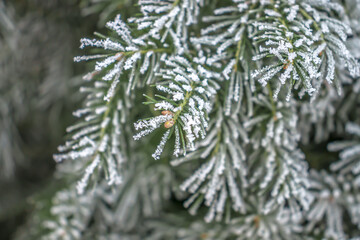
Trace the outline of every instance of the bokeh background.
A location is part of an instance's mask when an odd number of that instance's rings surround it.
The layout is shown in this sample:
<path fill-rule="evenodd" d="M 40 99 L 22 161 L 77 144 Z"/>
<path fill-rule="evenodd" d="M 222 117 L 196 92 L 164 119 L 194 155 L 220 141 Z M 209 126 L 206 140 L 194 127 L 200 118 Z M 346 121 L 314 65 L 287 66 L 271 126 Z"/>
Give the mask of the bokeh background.
<path fill-rule="evenodd" d="M 79 38 L 84 37 L 91 37 L 94 31 L 102 31 L 104 23 L 119 13 L 128 16 L 135 8 L 132 0 L 0 0 L 0 190 L 0 240 L 16 239 L 16 235 L 33 211 L 31 202 L 42 195 L 50 194 L 60 183 L 54 177 L 55 164 L 51 155 L 57 152 L 57 146 L 64 142 L 65 128 L 76 120 L 71 114 L 81 101 L 81 97 L 77 92 L 82 74 L 86 72 L 86 64 L 74 64 L 73 57 L 81 54 L 79 48 Z"/>

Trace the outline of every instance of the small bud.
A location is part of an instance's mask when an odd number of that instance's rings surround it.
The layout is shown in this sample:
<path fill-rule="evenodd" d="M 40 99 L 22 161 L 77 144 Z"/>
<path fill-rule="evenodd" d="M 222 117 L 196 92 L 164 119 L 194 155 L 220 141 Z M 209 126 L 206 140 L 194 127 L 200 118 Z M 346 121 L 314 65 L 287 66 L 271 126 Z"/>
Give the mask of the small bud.
<path fill-rule="evenodd" d="M 208 234 L 206 233 L 202 233 L 200 236 L 201 239 L 207 239 L 208 238 Z"/>
<path fill-rule="evenodd" d="M 261 219 L 260 218 L 259 216 L 255 216 L 254 219 L 255 227 L 258 228 L 259 228 Z"/>
<path fill-rule="evenodd" d="M 120 53 L 116 53 L 115 56 L 117 57 L 116 60 L 119 61 L 123 58 L 123 53 L 119 52 Z"/>
<path fill-rule="evenodd" d="M 164 115 L 169 115 L 173 116 L 175 114 L 173 112 L 169 111 L 162 111 L 161 114 Z"/>
<path fill-rule="evenodd" d="M 283 69 L 286 70 L 288 68 L 289 64 L 290 63 L 288 63 L 284 65 Z"/>
<path fill-rule="evenodd" d="M 172 119 L 169 120 L 164 123 L 164 127 L 167 128 L 171 128 L 175 123 L 176 122 Z"/>

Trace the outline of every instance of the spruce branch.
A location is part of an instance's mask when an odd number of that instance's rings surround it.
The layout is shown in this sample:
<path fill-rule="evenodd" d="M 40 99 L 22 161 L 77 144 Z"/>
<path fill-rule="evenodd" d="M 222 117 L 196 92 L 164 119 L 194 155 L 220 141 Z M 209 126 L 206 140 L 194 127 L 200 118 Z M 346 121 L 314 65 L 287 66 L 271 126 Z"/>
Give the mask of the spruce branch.
<path fill-rule="evenodd" d="M 351 140 L 338 141 L 333 142 L 328 145 L 328 149 L 331 151 L 340 151 L 339 157 L 341 158 L 336 162 L 331 165 L 331 170 L 339 172 L 340 175 L 352 174 L 354 176 L 354 180 L 353 184 L 360 187 L 360 143 L 359 139 L 360 135 L 360 127 L 358 124 L 349 122 L 346 126 L 346 132 L 353 135 L 355 137 Z"/>
<path fill-rule="evenodd" d="M 55 196 L 55 200 L 64 195 L 64 201 L 55 201 L 58 206 L 79 206 L 72 200 L 86 198 L 86 214 L 70 214 L 67 208 L 54 206 L 55 212 L 46 226 L 51 233 L 61 229 L 54 237 L 107 239 L 111 238 L 148 239 L 285 239 L 324 238 L 343 239 L 355 236 L 360 228 L 359 193 L 359 145 L 360 127 L 348 120 L 357 118 L 359 112 L 355 109 L 360 89 L 358 55 L 349 53 L 359 42 L 355 25 L 348 19 L 354 12 L 342 8 L 348 4 L 346 0 L 340 2 L 317 0 L 244 0 L 222 1 L 184 0 L 139 0 L 141 15 L 122 22 L 119 16 L 105 25 L 114 33 L 109 36 L 98 34 L 96 39 L 81 39 L 81 47 L 99 48 L 94 55 L 76 57 L 75 61 L 96 59 L 94 71 L 85 76 L 81 91 L 87 93 L 83 108 L 73 113 L 82 120 L 68 129 L 71 134 L 70 138 L 55 156 L 56 161 L 67 160 L 58 171 L 82 172 L 82 179 L 66 193 L 62 192 Z M 328 140 L 333 132 L 341 133 L 345 122 L 348 133 L 356 135 L 353 140 L 333 142 L 327 146 L 330 151 L 340 151 L 340 160 L 331 164 L 331 172 L 309 170 L 309 164 L 299 142 L 309 144 Z M 146 92 L 144 104 L 151 108 L 148 119 L 138 103 L 141 97 L 140 92 Z M 160 140 L 141 144 L 137 141 L 151 133 Z M 173 145 L 173 160 L 163 154 L 167 153 L 169 142 Z M 90 182 L 96 182 L 92 195 L 86 189 Z M 191 217 L 176 204 L 182 204 L 190 213 Z M 350 93 L 348 97 L 336 94 L 336 87 L 338 92 Z M 152 161 L 150 155 L 157 160 L 164 157 L 164 161 Z M 346 41 L 350 35 L 354 42 Z"/>
<path fill-rule="evenodd" d="M 297 131 L 297 119 L 294 107 L 291 107 L 291 103 L 276 102 L 276 116 L 273 115 L 273 106 L 268 98 L 260 94 L 255 100 L 257 107 L 253 116 L 243 123 L 249 135 L 249 140 L 252 145 L 251 152 L 248 157 L 248 166 L 249 184 L 258 196 L 267 196 L 268 201 L 263 210 L 265 214 L 282 205 L 287 202 L 294 206 L 299 205 L 307 209 L 312 200 L 307 193 L 308 186 L 306 173 L 308 168 L 307 164 L 304 160 L 304 154 L 296 147 L 300 137 Z M 299 207 L 292 208 L 294 216 L 299 214 Z"/>
<path fill-rule="evenodd" d="M 344 60 L 349 70 L 351 75 L 356 76 L 359 74 L 359 66 L 356 60 L 350 53 L 344 43 L 352 30 L 345 24 L 333 18 L 329 18 L 317 9 L 323 6 L 316 1 L 308 2 L 300 2 L 292 1 L 288 3 L 280 1 L 275 1 L 271 4 L 273 9 L 265 8 L 262 22 L 253 22 L 255 30 L 253 39 L 257 42 L 259 53 L 253 60 L 259 60 L 269 58 L 273 60 L 274 64 L 265 66 L 259 70 L 254 71 L 252 76 L 258 79 L 261 84 L 265 86 L 271 81 L 278 76 L 280 81 L 276 83 L 276 87 L 274 97 L 276 99 L 283 85 L 287 85 L 287 100 L 289 100 L 293 88 L 300 90 L 300 96 L 305 92 L 311 95 L 318 90 L 322 83 L 323 77 L 330 84 L 335 80 L 335 58 Z"/>
<path fill-rule="evenodd" d="M 208 213 L 205 217 L 205 222 L 210 222 L 214 220 L 220 221 L 223 217 L 227 209 L 231 207 L 236 212 L 246 213 L 244 199 L 246 195 L 247 179 L 247 170 L 245 153 L 243 146 L 249 141 L 246 133 L 242 126 L 238 123 L 238 116 L 228 117 L 224 117 L 223 110 L 220 106 L 216 112 L 216 117 L 210 122 L 208 135 L 202 140 L 196 144 L 197 150 L 181 158 L 172 160 L 171 165 L 176 166 L 189 162 L 202 161 L 202 165 L 180 185 L 180 190 L 189 192 L 192 195 L 184 202 L 184 206 L 189 208 L 190 214 L 195 214 L 203 200 L 205 205 L 209 207 Z M 225 200 L 231 198 L 231 204 Z"/>
<path fill-rule="evenodd" d="M 140 120 L 134 124 L 136 130 L 142 130 L 133 137 L 137 140 L 158 128 L 163 124 L 167 130 L 164 135 L 153 156 L 155 159 L 159 159 L 165 144 L 173 132 L 175 133 L 175 148 L 174 155 L 179 156 L 182 147 L 184 155 L 188 149 L 195 150 L 194 140 L 198 138 L 204 138 L 206 134 L 206 130 L 208 126 L 208 113 L 211 111 L 213 98 L 219 86 L 214 79 L 219 75 L 207 70 L 200 65 L 192 67 L 190 63 L 186 58 L 179 56 L 170 56 L 165 62 L 166 67 L 161 70 L 160 76 L 164 83 L 158 83 L 157 88 L 171 97 L 166 97 L 158 95 L 158 100 L 152 98 L 150 103 L 155 104 L 154 110 L 161 110 L 161 115 L 148 119 Z"/>
<path fill-rule="evenodd" d="M 148 30 L 148 35 L 156 39 L 160 40 L 161 43 L 170 42 L 175 45 L 174 52 L 180 55 L 190 50 L 187 39 L 189 35 L 188 28 L 192 25 L 197 24 L 200 11 L 200 6 L 202 6 L 204 1 L 202 0 L 177 0 L 163 1 L 143 0 L 139 0 L 139 4 L 141 12 L 144 16 L 131 19 L 128 21 L 137 23 L 138 30 Z"/>
<path fill-rule="evenodd" d="M 294 219 L 291 210 L 288 208 L 277 208 L 266 214 L 261 211 L 264 208 L 266 208 L 264 199 L 256 197 L 250 195 L 248 198 L 249 201 L 248 214 L 238 217 L 234 218 L 231 222 L 231 229 L 237 237 L 237 239 L 245 240 L 248 239 L 279 239 L 283 240 L 290 239 L 299 239 L 299 240 L 303 238 L 301 222 L 299 219 Z"/>
<path fill-rule="evenodd" d="M 306 218 L 308 222 L 304 230 L 308 232 L 313 232 L 314 235 L 323 233 L 324 237 L 336 239 L 339 238 L 349 238 L 350 236 L 346 233 L 352 225 L 358 227 L 360 218 L 359 205 L 360 207 L 359 197 L 360 197 L 358 189 L 354 184 L 350 184 L 354 181 L 351 176 L 347 176 L 335 175 L 324 171 L 318 172 L 313 169 L 310 173 L 310 186 L 309 190 L 315 199 L 306 214 Z M 346 223 L 345 224 L 346 213 L 350 217 L 351 221 Z"/>

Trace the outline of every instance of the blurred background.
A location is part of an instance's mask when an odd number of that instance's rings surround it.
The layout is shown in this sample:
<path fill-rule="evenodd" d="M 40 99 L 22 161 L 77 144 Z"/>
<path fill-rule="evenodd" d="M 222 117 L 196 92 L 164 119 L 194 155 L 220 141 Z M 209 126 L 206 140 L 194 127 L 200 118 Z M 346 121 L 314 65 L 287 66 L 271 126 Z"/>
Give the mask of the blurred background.
<path fill-rule="evenodd" d="M 112 18 L 119 13 L 130 15 L 131 11 L 126 7 L 136 1 L 125 0 L 0 0 L 0 190 L 0 240 L 15 239 L 15 235 L 19 228 L 24 225 L 33 210 L 31 203 L 38 196 L 49 192 L 59 184 L 54 178 L 55 163 L 51 155 L 57 152 L 57 146 L 64 142 L 65 128 L 75 121 L 71 113 L 79 105 L 81 98 L 77 92 L 82 74 L 86 72 L 86 65 L 73 63 L 73 57 L 81 54 L 79 39 L 83 37 L 92 37 L 94 31 L 101 32 L 106 21 Z M 133 6 L 130 10 L 137 10 Z"/>

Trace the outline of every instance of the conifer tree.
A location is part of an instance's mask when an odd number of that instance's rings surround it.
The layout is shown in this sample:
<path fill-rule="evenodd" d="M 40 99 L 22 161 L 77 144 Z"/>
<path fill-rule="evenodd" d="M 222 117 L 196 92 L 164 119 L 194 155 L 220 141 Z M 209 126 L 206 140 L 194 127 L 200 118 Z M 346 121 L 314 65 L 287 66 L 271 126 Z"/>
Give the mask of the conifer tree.
<path fill-rule="evenodd" d="M 63 184 L 47 196 L 36 200 L 34 212 L 24 228 L 19 230 L 16 239 L 282 239 L 355 239 L 360 236 L 360 124 L 359 91 L 360 63 L 360 2 L 356 0 L 141 0 L 135 1 L 109 0 L 84 2 L 84 14 L 97 13 L 107 29 L 79 40 L 83 54 L 73 59 L 92 68 L 85 74 L 78 93 L 84 96 L 82 106 L 72 114 L 79 120 L 67 129 L 66 140 L 53 155 L 57 165 L 56 175 Z M 127 6 L 132 9 L 131 16 L 123 9 L 118 12 L 114 6 Z M 321 159 L 314 157 L 317 152 L 322 152 Z M 330 159 L 334 152 L 339 160 Z"/>

